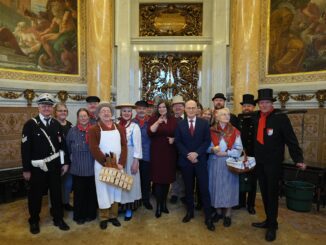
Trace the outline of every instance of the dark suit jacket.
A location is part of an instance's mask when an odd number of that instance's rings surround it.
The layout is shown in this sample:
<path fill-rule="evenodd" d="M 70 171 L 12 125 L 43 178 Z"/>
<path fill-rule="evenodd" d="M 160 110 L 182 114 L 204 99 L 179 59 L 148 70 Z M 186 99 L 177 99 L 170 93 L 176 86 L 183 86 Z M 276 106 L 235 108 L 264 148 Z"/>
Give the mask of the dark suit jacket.
<path fill-rule="evenodd" d="M 203 119 L 196 117 L 194 136 L 191 136 L 187 119 L 182 120 L 178 122 L 178 125 L 175 134 L 175 143 L 178 149 L 179 155 L 178 163 L 182 168 L 188 164 L 192 164 L 187 158 L 188 153 L 193 152 L 198 152 L 198 158 L 197 158 L 199 162 L 196 164 L 206 164 L 207 161 L 206 152 L 211 142 L 210 135 L 209 125 L 207 121 Z"/>

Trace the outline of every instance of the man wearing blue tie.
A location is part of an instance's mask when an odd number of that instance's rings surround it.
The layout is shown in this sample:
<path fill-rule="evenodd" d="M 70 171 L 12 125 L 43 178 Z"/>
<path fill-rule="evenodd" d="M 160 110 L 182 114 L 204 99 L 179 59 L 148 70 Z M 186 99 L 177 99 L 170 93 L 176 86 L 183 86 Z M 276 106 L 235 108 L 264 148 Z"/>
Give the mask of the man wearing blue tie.
<path fill-rule="evenodd" d="M 184 224 L 188 222 L 194 217 L 194 177 L 196 176 L 199 183 L 200 192 L 205 214 L 205 224 L 209 230 L 214 231 L 215 227 L 212 221 L 211 216 L 210 193 L 209 195 L 208 184 L 207 159 L 206 152 L 211 142 L 208 122 L 203 119 L 196 117 L 197 103 L 190 99 L 185 105 L 185 111 L 188 117 L 179 122 L 175 135 L 175 142 L 178 149 L 179 155 L 178 163 L 181 169 L 181 170 L 185 185 L 187 213 L 183 220 Z"/>

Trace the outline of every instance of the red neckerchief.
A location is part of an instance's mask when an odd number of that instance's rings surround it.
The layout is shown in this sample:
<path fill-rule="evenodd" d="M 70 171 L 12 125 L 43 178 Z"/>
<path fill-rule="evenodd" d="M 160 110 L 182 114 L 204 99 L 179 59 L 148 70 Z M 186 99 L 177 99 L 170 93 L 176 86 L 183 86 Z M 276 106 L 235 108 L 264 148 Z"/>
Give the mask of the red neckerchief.
<path fill-rule="evenodd" d="M 271 113 L 272 111 L 273 113 L 274 108 L 272 108 L 272 110 L 266 113 L 264 113 L 260 112 L 260 116 L 258 125 L 257 138 L 256 138 L 259 143 L 263 145 L 264 145 L 264 130 L 266 126 L 266 119 Z"/>
<path fill-rule="evenodd" d="M 126 134 L 126 128 L 129 127 L 130 123 L 131 125 L 131 120 L 126 120 L 121 117 L 120 119 L 119 117 L 119 126 L 120 124 L 123 128 Z"/>
<path fill-rule="evenodd" d="M 146 114 L 145 117 L 142 119 L 137 116 L 139 115 L 136 115 L 135 119 L 138 120 L 140 127 L 143 127 L 146 121 L 147 123 L 149 119 L 149 118 Z"/>
<path fill-rule="evenodd" d="M 96 119 L 95 115 L 94 114 L 94 113 L 89 112 L 89 117 L 92 119 Z"/>
<path fill-rule="evenodd" d="M 223 138 L 227 144 L 227 147 L 229 150 L 233 148 L 232 147 L 236 139 L 236 137 L 240 135 L 240 134 L 239 130 L 238 130 L 229 123 L 227 123 L 223 130 L 218 122 L 217 125 L 210 128 L 211 135 L 211 139 L 213 143 L 214 146 L 218 146 L 221 139 Z"/>
<path fill-rule="evenodd" d="M 81 124 L 77 124 L 77 127 L 80 131 L 85 132 L 85 141 L 87 145 L 88 143 L 89 136 L 88 134 L 89 128 L 92 126 L 89 122 L 86 127 L 85 129 Z"/>

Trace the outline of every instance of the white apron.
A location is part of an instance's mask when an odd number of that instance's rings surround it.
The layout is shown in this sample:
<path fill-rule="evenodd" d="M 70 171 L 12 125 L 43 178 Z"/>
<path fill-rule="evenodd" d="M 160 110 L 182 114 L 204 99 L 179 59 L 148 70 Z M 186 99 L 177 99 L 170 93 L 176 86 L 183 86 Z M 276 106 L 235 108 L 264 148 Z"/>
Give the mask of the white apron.
<path fill-rule="evenodd" d="M 95 164 L 94 168 L 95 172 L 95 180 L 96 188 L 98 203 L 100 209 L 106 209 L 111 207 L 114 202 L 121 202 L 121 194 L 122 192 L 121 188 L 115 187 L 99 180 L 99 173 L 103 166 L 95 160 Z M 105 154 L 105 153 L 109 154 L 111 152 L 115 153 L 118 161 L 120 157 L 121 151 L 121 141 L 120 134 L 115 125 L 115 129 L 108 131 L 103 131 L 101 127 L 101 134 L 99 147 L 101 151 Z"/>

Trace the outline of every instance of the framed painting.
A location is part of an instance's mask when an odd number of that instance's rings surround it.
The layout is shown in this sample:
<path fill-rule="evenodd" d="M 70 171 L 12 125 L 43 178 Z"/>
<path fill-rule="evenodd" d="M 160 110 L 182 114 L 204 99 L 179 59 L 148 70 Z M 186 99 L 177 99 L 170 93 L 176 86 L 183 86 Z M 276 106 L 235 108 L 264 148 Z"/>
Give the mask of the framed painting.
<path fill-rule="evenodd" d="M 0 77 L 6 79 L 36 81 L 52 81 L 85 83 L 86 79 L 86 44 L 85 31 L 86 27 L 85 0 L 18 0 L 14 1 L 6 0 L 0 0 Z"/>
<path fill-rule="evenodd" d="M 260 75 L 262 83 L 278 83 L 320 81 L 326 81 L 326 2 L 322 0 L 263 0 L 262 8 L 262 22 L 260 62 Z"/>

